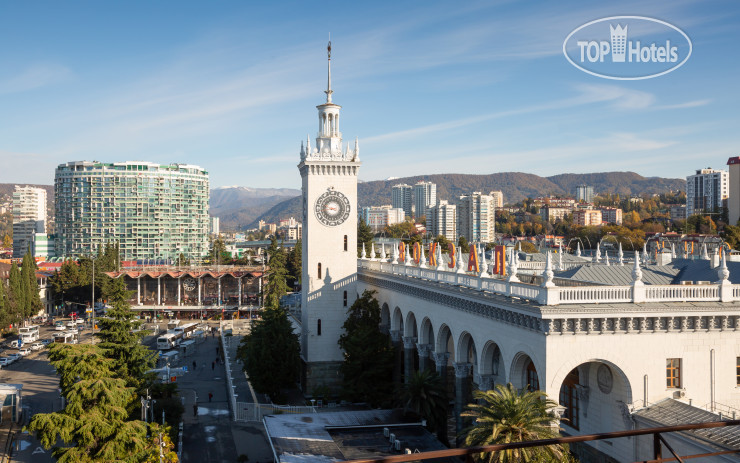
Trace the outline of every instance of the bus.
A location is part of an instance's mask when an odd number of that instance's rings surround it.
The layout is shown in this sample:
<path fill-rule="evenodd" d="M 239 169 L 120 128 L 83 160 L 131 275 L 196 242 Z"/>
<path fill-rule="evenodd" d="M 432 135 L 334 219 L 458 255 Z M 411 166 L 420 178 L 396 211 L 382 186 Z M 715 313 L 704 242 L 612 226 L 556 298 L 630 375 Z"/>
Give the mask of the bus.
<path fill-rule="evenodd" d="M 39 325 L 31 325 L 33 326 L 23 327 L 19 328 L 19 339 L 21 339 L 23 343 L 33 343 L 39 339 Z"/>
<path fill-rule="evenodd" d="M 190 323 L 174 328 L 173 332 L 181 334 L 182 339 L 187 339 L 191 337 L 193 333 L 197 330 L 199 324 L 195 323 Z"/>
<path fill-rule="evenodd" d="M 54 335 L 54 343 L 78 344 L 78 333 L 75 331 L 68 331 L 63 333 L 58 333 Z"/>
<path fill-rule="evenodd" d="M 157 350 L 168 350 L 173 348 L 177 346 L 181 337 L 178 333 L 169 332 L 162 335 L 157 338 Z"/>

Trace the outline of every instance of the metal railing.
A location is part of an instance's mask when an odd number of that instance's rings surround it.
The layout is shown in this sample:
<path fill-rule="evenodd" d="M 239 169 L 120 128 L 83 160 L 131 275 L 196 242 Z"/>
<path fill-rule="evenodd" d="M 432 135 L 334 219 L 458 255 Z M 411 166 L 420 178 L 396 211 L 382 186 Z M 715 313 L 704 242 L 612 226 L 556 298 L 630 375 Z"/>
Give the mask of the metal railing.
<path fill-rule="evenodd" d="M 505 450 L 566 444 L 647 435 L 653 435 L 653 459 L 643 461 L 643 463 L 660 463 L 672 461 L 681 462 L 688 459 L 734 454 L 740 454 L 740 449 L 719 451 L 708 453 L 683 456 L 679 456 L 665 440 L 661 434 L 673 432 L 690 431 L 699 429 L 720 428 L 740 425 L 740 420 L 710 422 L 622 431 L 547 439 L 513 443 L 442 450 L 409 454 L 404 454 L 365 459 L 347 460 L 351 463 L 397 463 L 415 461 L 423 461 L 440 458 L 458 457 L 463 458 L 468 462 L 472 462 L 475 454 L 496 452 Z M 673 456 L 663 458 L 663 447 Z"/>

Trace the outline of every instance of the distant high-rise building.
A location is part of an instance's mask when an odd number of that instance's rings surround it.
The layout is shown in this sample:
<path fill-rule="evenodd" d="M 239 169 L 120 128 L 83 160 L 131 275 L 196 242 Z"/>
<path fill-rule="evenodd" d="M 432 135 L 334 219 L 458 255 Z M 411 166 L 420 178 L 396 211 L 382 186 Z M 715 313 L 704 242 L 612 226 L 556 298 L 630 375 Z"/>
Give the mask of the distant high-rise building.
<path fill-rule="evenodd" d="M 13 206 L 13 256 L 17 258 L 23 257 L 31 249 L 36 233 L 46 233 L 46 207 L 47 195 L 46 190 L 38 188 L 16 186 L 12 196 Z"/>
<path fill-rule="evenodd" d="M 414 201 L 415 217 L 418 218 L 425 216 L 429 207 L 436 205 L 437 199 L 436 191 L 437 189 L 437 184 L 430 182 L 426 182 L 420 181 L 415 184 L 413 188 L 414 194 Z"/>
<path fill-rule="evenodd" d="M 210 234 L 215 235 L 219 235 L 220 233 L 220 218 L 218 217 L 210 217 Z"/>
<path fill-rule="evenodd" d="M 697 170 L 695 175 L 687 176 L 687 212 L 687 217 L 696 214 L 710 212 L 718 212 L 723 206 L 723 200 L 728 199 L 728 177 L 729 175 L 727 171 L 706 168 Z"/>
<path fill-rule="evenodd" d="M 494 207 L 498 209 L 503 208 L 504 203 L 504 199 L 502 191 L 492 191 L 488 194 L 493 198 Z"/>
<path fill-rule="evenodd" d="M 394 208 L 390 205 L 384 205 L 386 206 L 372 207 L 366 207 L 362 209 L 362 217 L 366 224 L 375 232 L 382 231 L 387 226 L 403 222 L 406 216 L 404 210 L 400 208 Z"/>
<path fill-rule="evenodd" d="M 426 221 L 427 231 L 435 237 L 442 235 L 450 241 L 456 242 L 458 238 L 457 233 L 457 205 L 451 204 L 446 200 L 442 200 L 436 205 L 430 207 L 427 212 Z"/>
<path fill-rule="evenodd" d="M 593 191 L 593 187 L 588 185 L 580 185 L 576 187 L 576 201 L 583 201 L 587 203 L 593 202 L 594 193 Z"/>
<path fill-rule="evenodd" d="M 199 166 L 179 164 L 162 165 L 138 161 L 115 163 L 80 161 L 60 164 L 55 171 L 56 254 L 63 257 L 88 256 L 94 253 L 108 242 L 118 242 L 122 259 L 164 258 L 174 260 L 181 254 L 197 262 L 209 252 L 209 174 Z"/>
<path fill-rule="evenodd" d="M 470 195 L 460 196 L 457 206 L 458 223 L 457 232 L 459 236 L 465 236 L 468 241 L 486 243 L 495 241 L 495 209 L 492 196 L 488 195 L 484 195 L 479 192 L 475 192 Z"/>
<path fill-rule="evenodd" d="M 727 165 L 729 165 L 728 184 L 727 195 L 728 193 L 728 215 L 729 225 L 736 225 L 740 219 L 740 157 L 733 157 L 728 160 Z"/>
<path fill-rule="evenodd" d="M 412 186 L 405 184 L 399 184 L 392 187 L 392 207 L 403 209 L 406 216 L 413 217 L 412 202 Z"/>

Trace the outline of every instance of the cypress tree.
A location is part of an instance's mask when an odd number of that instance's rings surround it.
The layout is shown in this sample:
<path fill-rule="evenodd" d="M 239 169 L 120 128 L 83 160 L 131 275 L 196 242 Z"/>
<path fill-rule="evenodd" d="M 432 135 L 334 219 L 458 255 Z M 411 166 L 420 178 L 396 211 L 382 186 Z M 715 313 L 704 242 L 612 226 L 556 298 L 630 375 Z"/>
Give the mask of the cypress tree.
<path fill-rule="evenodd" d="M 34 316 L 43 308 L 40 298 L 38 283 L 36 277 L 36 273 L 37 267 L 34 259 L 29 251 L 24 257 L 22 263 L 21 273 L 24 296 L 23 317 L 26 318 Z"/>
<path fill-rule="evenodd" d="M 9 290 L 10 298 L 14 304 L 14 308 L 15 316 L 22 320 L 25 306 L 26 293 L 24 290 L 24 286 L 20 270 L 14 262 L 11 266 L 9 276 Z"/>

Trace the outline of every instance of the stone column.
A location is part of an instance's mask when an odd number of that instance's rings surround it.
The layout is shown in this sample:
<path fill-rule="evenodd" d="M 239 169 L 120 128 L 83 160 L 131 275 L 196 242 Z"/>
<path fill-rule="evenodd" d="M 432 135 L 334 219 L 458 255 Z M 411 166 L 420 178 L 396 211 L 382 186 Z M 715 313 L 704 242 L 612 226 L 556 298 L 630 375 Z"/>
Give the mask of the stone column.
<path fill-rule="evenodd" d="M 161 277 L 158 277 L 157 280 L 157 305 L 161 305 Z"/>
<path fill-rule="evenodd" d="M 432 344 L 417 344 L 417 348 L 419 357 L 419 371 L 423 372 L 424 371 L 431 367 L 430 366 L 429 357 L 432 350 Z"/>
<path fill-rule="evenodd" d="M 401 334 L 400 330 L 390 330 L 391 341 L 395 352 L 395 357 L 393 373 L 393 381 L 396 386 L 400 387 L 401 382 L 402 370 L 401 365 L 403 358 L 402 346 L 401 339 Z"/>
<path fill-rule="evenodd" d="M 242 279 L 240 276 L 238 279 L 238 306 L 239 308 L 242 304 Z"/>
<path fill-rule="evenodd" d="M 465 408 L 467 399 L 469 392 L 468 381 L 468 377 L 471 366 L 471 363 L 456 363 L 453 364 L 455 371 L 455 402 L 456 432 L 459 437 L 463 428 L 463 419 L 461 415 Z"/>
<path fill-rule="evenodd" d="M 403 338 L 404 354 L 404 383 L 408 384 L 412 375 L 414 371 L 414 351 L 416 344 L 416 338 L 404 336 Z"/>
<path fill-rule="evenodd" d="M 141 294 L 140 281 L 140 277 L 137 277 L 137 305 L 141 306 Z"/>
<path fill-rule="evenodd" d="M 201 281 L 202 277 L 199 276 L 197 280 L 198 284 L 198 305 L 201 306 L 202 306 L 202 286 Z"/>
<path fill-rule="evenodd" d="M 432 355 L 436 365 L 436 370 L 440 377 L 445 388 L 447 384 L 446 380 L 447 376 L 447 364 L 449 357 L 449 352 L 433 352 Z"/>
<path fill-rule="evenodd" d="M 489 374 L 485 375 L 474 375 L 474 382 L 477 384 L 480 391 L 486 391 L 490 390 L 494 388 L 494 375 Z"/>
<path fill-rule="evenodd" d="M 177 281 L 178 281 L 177 303 L 179 305 L 177 306 L 181 306 L 181 277 L 178 277 Z"/>
<path fill-rule="evenodd" d="M 218 282 L 218 297 L 217 295 L 218 306 L 221 306 L 222 304 L 222 290 L 221 281 L 222 277 L 220 276 L 219 275 Z"/>

